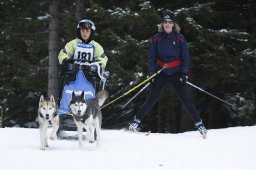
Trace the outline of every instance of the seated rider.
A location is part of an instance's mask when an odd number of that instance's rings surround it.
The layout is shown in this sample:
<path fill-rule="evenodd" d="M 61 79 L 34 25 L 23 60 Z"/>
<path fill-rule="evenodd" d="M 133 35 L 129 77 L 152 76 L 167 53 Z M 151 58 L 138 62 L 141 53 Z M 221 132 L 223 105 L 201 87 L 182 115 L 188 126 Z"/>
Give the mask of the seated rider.
<path fill-rule="evenodd" d="M 93 40 L 96 28 L 94 24 L 91 20 L 87 19 L 83 19 L 78 23 L 77 28 L 77 38 L 69 42 L 65 45 L 64 49 L 61 50 L 58 56 L 59 63 L 61 64 L 62 68 L 66 69 L 65 68 L 67 63 L 73 63 L 74 60 L 78 61 L 79 60 L 90 63 L 97 61 L 99 61 L 102 68 L 103 69 L 105 68 L 108 60 L 108 58 L 105 54 L 102 46 L 94 40 Z M 97 76 L 97 69 L 94 68 L 96 67 L 92 67 L 84 70 L 84 73 L 86 77 L 92 84 L 96 89 L 96 82 L 95 80 L 91 80 L 91 76 L 95 75 L 96 74 Z M 68 80 L 64 83 L 67 83 L 74 80 L 76 74 L 78 70 L 73 68 L 72 73 L 72 75 L 69 75 Z"/>
<path fill-rule="evenodd" d="M 102 71 L 106 66 L 108 59 L 104 52 L 103 48 L 100 44 L 93 40 L 96 28 L 94 24 L 91 20 L 87 19 L 83 19 L 78 23 L 77 28 L 77 38 L 67 43 L 63 49 L 60 52 L 58 56 L 59 63 L 61 64 L 62 70 L 62 77 L 64 74 L 64 78 L 63 87 L 66 85 L 71 86 L 76 79 L 76 75 L 81 67 L 84 75 L 94 88 L 96 91 L 96 78 L 98 78 L 98 68 L 92 67 L 96 65 L 86 66 L 82 65 L 82 67 L 78 64 L 74 64 L 74 61 L 80 63 L 86 63 L 99 62 Z M 60 130 L 64 129 L 69 130 L 74 130 L 76 129 L 63 128 L 70 124 L 65 122 L 74 120 L 70 116 L 61 111 L 61 106 L 64 105 L 66 109 L 67 102 L 66 98 L 68 97 L 62 95 L 61 103 L 58 112 L 60 116 Z M 66 94 L 64 89 L 62 94 Z"/>

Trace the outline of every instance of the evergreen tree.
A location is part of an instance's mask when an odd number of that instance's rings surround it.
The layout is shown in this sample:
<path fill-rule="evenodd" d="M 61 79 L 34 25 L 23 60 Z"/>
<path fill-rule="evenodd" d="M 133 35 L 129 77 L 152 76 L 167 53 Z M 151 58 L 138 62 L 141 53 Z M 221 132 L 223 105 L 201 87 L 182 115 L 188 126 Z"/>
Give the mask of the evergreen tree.
<path fill-rule="evenodd" d="M 0 104 L 4 109 L 5 114 L 4 125 L 9 126 L 18 125 L 23 126 L 30 121 L 35 121 L 39 96 L 48 93 L 48 87 L 47 83 L 48 77 L 55 77 L 58 73 L 57 54 L 62 47 L 76 36 L 76 25 L 78 20 L 87 17 L 92 19 L 95 23 L 97 28 L 95 38 L 104 48 L 105 52 L 109 59 L 107 69 L 110 73 L 107 83 L 107 88 L 111 95 L 111 100 L 121 95 L 146 78 L 147 72 L 147 60 L 149 40 L 156 31 L 156 26 L 161 20 L 161 15 L 165 9 L 173 10 L 177 16 L 177 20 L 181 28 L 181 32 L 189 43 L 191 58 L 189 80 L 210 92 L 236 105 L 237 110 L 227 107 L 222 103 L 192 88 L 189 88 L 193 100 L 200 112 L 201 116 L 206 122 L 208 128 L 216 128 L 240 125 L 250 125 L 255 124 L 256 87 L 254 85 L 256 80 L 255 63 L 256 32 L 255 1 L 216 0 L 218 1 L 202 0 L 160 1 L 156 0 L 146 1 L 88 0 L 65 0 L 60 2 L 58 10 L 53 10 L 59 14 L 59 25 L 58 32 L 52 37 L 50 27 L 49 4 L 54 1 L 29 0 L 25 1 L 11 0 L 13 1 L 3 1 L 0 5 L 0 47 L 0 75 Z M 156 132 L 176 132 L 185 131 L 194 128 L 186 125 L 190 120 L 177 100 L 173 91 L 166 89 L 163 93 L 156 107 L 151 110 L 152 114 L 146 117 L 143 123 L 145 127 Z M 145 91 L 132 102 L 125 110 L 121 110 L 119 106 L 126 102 L 135 92 L 118 101 L 104 110 L 103 127 L 112 127 L 131 119 L 146 98 L 147 91 Z M 55 51 L 50 50 L 51 46 Z"/>

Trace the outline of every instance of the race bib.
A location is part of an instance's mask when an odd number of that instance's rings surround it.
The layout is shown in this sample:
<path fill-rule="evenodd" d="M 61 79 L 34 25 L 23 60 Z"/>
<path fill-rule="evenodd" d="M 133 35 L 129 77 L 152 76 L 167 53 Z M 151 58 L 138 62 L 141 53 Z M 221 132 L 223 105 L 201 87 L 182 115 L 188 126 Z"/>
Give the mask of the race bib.
<path fill-rule="evenodd" d="M 74 54 L 74 59 L 83 60 L 85 60 L 87 62 L 93 62 L 94 60 L 94 51 L 93 46 L 92 44 L 88 44 L 78 43 L 77 46 L 76 50 Z"/>

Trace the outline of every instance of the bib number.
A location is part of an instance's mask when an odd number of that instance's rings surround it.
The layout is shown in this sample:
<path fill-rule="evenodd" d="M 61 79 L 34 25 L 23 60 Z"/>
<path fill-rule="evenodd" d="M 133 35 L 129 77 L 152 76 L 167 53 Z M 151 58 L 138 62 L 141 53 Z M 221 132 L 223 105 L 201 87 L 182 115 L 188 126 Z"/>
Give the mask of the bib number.
<path fill-rule="evenodd" d="M 74 59 L 80 60 L 84 60 L 86 62 L 92 62 L 94 61 L 94 57 L 93 52 L 94 52 L 93 47 L 91 44 L 86 44 L 78 43 L 74 56 Z"/>

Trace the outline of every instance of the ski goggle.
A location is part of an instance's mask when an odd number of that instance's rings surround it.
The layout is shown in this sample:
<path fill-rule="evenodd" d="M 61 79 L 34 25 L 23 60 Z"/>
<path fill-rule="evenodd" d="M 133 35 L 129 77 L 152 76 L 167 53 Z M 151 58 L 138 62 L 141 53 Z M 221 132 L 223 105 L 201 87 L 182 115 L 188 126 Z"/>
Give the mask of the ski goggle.
<path fill-rule="evenodd" d="M 89 29 L 96 30 L 96 28 L 93 23 L 92 21 L 88 20 L 83 20 L 79 22 L 78 27 L 78 28 L 85 29 Z"/>
<path fill-rule="evenodd" d="M 92 24 L 87 22 L 81 22 L 83 23 L 79 23 L 79 28 L 86 29 L 91 29 L 92 28 Z"/>

